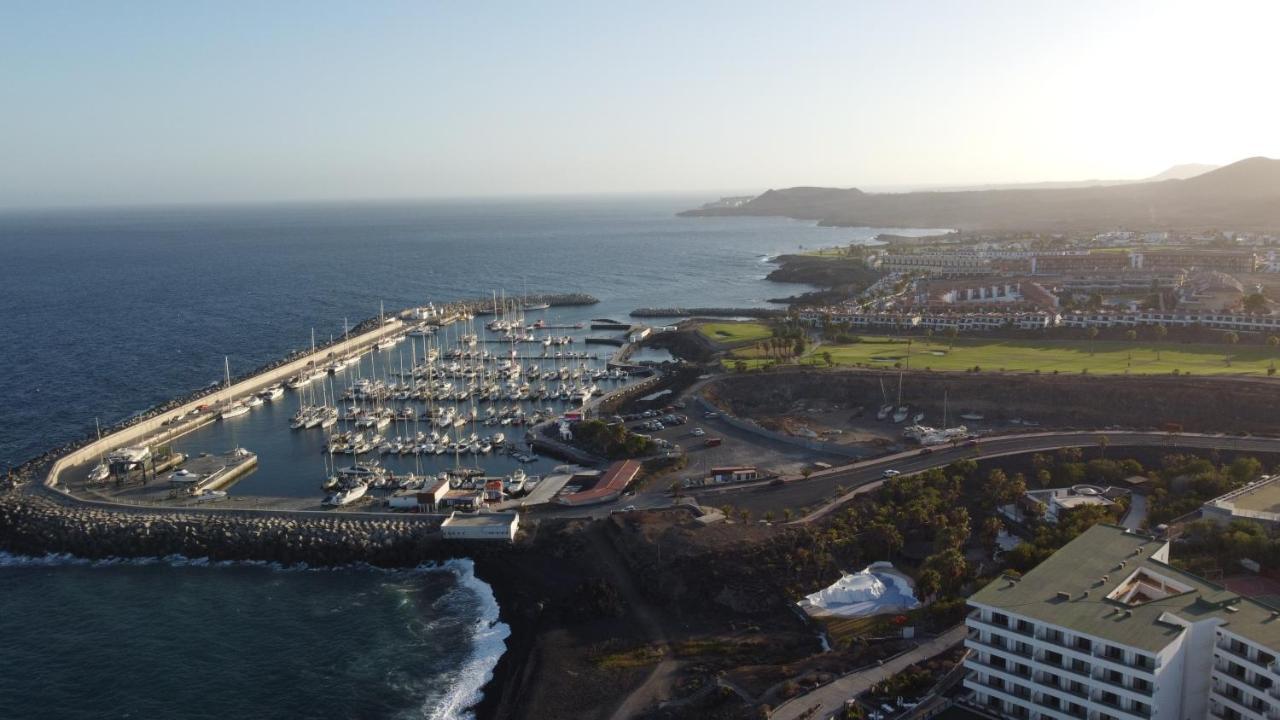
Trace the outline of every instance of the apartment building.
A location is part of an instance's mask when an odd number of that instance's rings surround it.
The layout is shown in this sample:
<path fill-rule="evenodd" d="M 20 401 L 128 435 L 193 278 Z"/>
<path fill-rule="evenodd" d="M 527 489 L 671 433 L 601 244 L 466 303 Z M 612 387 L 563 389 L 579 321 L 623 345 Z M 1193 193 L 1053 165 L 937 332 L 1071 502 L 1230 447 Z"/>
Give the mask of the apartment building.
<path fill-rule="evenodd" d="M 1280 716 L 1280 672 L 1275 659 L 1280 643 L 1280 612 L 1169 565 L 1169 543 L 1116 526 L 1098 525 L 1083 533 L 1023 577 L 998 579 L 970 597 L 965 687 L 972 692 L 971 701 L 1000 716 L 1024 720 L 1277 720 Z"/>
<path fill-rule="evenodd" d="M 901 254 L 889 253 L 879 256 L 879 267 L 886 272 L 911 273 L 925 273 L 951 275 L 982 274 L 991 272 L 991 262 L 989 258 L 973 253 L 949 252 L 922 252 Z"/>

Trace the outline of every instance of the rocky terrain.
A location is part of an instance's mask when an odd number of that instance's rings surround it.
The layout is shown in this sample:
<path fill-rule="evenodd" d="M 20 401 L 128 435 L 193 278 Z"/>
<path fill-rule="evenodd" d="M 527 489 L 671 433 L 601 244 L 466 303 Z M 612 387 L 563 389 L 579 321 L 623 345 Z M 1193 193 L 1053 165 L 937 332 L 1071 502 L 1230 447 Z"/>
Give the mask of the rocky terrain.
<path fill-rule="evenodd" d="M 937 373 L 916 371 L 903 374 L 902 402 L 922 409 L 936 421 L 941 421 L 945 394 L 952 423 L 964 422 L 957 417 L 964 412 L 981 412 L 990 422 L 1018 418 L 1033 419 L 1043 427 L 1092 429 L 1109 427 L 1160 428 L 1172 423 L 1189 432 L 1225 432 L 1280 433 L 1280 416 L 1273 411 L 1280 398 L 1280 382 L 1268 379 L 1059 375 L 1047 374 Z M 883 404 L 882 387 L 896 388 L 897 373 L 870 371 L 817 371 L 798 370 L 725 376 L 708 387 L 709 394 L 726 409 L 744 418 L 783 412 L 799 400 L 819 399 L 843 402 L 844 406 L 876 408 Z"/>

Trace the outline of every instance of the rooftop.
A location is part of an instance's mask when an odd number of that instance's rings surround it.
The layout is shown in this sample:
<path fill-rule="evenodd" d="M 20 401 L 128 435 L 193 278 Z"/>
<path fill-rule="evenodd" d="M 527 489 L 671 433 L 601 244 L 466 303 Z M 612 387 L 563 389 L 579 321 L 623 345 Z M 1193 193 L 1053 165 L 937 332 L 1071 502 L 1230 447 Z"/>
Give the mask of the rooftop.
<path fill-rule="evenodd" d="M 1209 505 L 1232 511 L 1241 510 L 1253 513 L 1280 514 L 1280 474 L 1269 477 L 1264 477 L 1207 503 Z"/>
<path fill-rule="evenodd" d="M 1280 647 L 1280 617 L 1274 617 L 1272 607 L 1239 595 L 1152 557 L 1166 550 L 1168 543 L 1112 525 L 1095 525 L 1018 580 L 1000 578 L 972 595 L 971 602 L 999 609 L 1145 651 L 1156 652 L 1172 642 L 1184 629 L 1178 621 L 1191 623 L 1217 619 L 1230 631 L 1271 648 Z"/>
<path fill-rule="evenodd" d="M 637 460 L 626 460 L 616 462 L 609 466 L 597 483 L 590 489 L 572 494 L 561 499 L 563 503 L 578 505 L 609 500 L 621 493 L 639 472 L 641 465 Z M 576 473 L 576 478 L 586 473 Z"/>
<path fill-rule="evenodd" d="M 443 521 L 442 526 L 459 527 L 509 526 L 519 516 L 514 512 L 488 513 L 467 514 L 454 512 Z"/>

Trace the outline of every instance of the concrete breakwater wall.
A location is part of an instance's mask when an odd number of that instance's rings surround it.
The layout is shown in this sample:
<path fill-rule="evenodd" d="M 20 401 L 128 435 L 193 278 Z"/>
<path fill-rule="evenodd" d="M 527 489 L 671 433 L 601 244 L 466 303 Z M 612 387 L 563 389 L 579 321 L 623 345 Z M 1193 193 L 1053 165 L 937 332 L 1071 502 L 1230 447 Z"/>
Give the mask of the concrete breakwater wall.
<path fill-rule="evenodd" d="M 555 307 L 582 306 L 598 304 L 599 300 L 593 296 L 583 293 L 559 293 L 557 294 L 534 294 L 517 297 L 509 296 L 505 298 L 507 303 L 518 302 L 533 304 L 540 303 Z M 478 298 L 469 300 L 464 300 L 449 304 L 448 308 L 463 308 L 476 315 L 493 315 L 495 302 L 492 298 Z"/>
<path fill-rule="evenodd" d="M 0 549 L 19 555 L 41 556 L 47 553 L 66 553 L 82 558 L 182 556 L 215 560 L 245 560 L 329 566 L 360 562 L 389 567 L 415 566 L 423 562 L 460 555 L 452 544 L 439 539 L 439 517 L 345 517 L 338 513 L 331 514 L 152 511 L 96 507 L 85 504 L 64 504 L 46 498 L 10 493 L 0 496 Z"/>
<path fill-rule="evenodd" d="M 673 317 L 678 318 L 703 316 L 720 317 L 782 318 L 786 316 L 786 311 L 781 309 L 761 308 L 696 308 L 638 308 L 630 313 L 631 317 L 652 318 Z"/>
<path fill-rule="evenodd" d="M 188 413 L 200 406 L 218 402 L 227 397 L 244 397 L 275 383 L 280 382 L 318 362 L 322 362 L 331 356 L 342 355 L 363 348 L 384 337 L 403 331 L 405 325 L 397 319 L 376 326 L 369 331 L 274 367 L 233 384 L 229 390 L 203 396 L 134 424 L 67 453 L 54 462 L 45 479 L 45 484 L 50 487 L 56 485 L 59 473 L 66 468 L 94 459 L 99 455 L 112 449 L 129 445 L 160 432 L 169 440 L 184 430 L 164 425 L 171 418 Z"/>

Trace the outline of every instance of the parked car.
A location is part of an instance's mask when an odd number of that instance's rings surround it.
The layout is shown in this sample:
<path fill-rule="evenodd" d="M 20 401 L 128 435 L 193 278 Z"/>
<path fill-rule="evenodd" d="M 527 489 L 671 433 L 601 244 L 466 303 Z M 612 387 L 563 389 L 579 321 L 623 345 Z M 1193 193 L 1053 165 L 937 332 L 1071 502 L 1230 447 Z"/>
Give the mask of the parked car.
<path fill-rule="evenodd" d="M 720 415 L 716 412 L 704 412 L 704 418 L 709 419 L 713 419 L 718 417 Z"/>
<path fill-rule="evenodd" d="M 691 435 L 697 437 L 701 437 L 705 435 L 705 431 L 700 427 L 696 427 L 691 431 Z"/>
<path fill-rule="evenodd" d="M 902 473 L 900 471 L 893 469 L 887 469 L 882 472 L 882 478 L 892 478 L 900 475 Z"/>
<path fill-rule="evenodd" d="M 719 447 L 722 443 L 722 438 L 708 438 L 704 444 L 707 447 Z"/>

